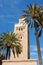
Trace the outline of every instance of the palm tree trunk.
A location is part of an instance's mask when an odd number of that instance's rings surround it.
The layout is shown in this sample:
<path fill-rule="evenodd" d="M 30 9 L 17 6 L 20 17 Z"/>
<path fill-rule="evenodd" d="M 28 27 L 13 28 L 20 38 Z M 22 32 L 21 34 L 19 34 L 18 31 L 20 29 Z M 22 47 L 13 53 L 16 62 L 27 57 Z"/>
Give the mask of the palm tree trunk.
<path fill-rule="evenodd" d="M 12 51 L 14 55 L 14 59 L 15 57 L 15 48 L 13 46 Z"/>
<path fill-rule="evenodd" d="M 38 52 L 39 64 L 42 65 L 42 59 L 41 55 L 40 44 L 38 36 L 38 32 L 36 30 L 36 36 L 37 48 Z"/>
<path fill-rule="evenodd" d="M 10 60 L 10 47 L 7 47 L 6 54 L 6 60 L 8 57 L 8 55 Z"/>

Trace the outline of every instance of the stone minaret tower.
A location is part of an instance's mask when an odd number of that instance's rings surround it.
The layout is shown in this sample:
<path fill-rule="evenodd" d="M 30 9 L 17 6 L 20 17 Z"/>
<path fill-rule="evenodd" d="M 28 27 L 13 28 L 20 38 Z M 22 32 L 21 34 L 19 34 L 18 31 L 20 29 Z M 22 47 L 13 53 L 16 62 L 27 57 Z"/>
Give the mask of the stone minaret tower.
<path fill-rule="evenodd" d="M 2 65 L 37 65 L 37 60 L 33 59 L 28 59 L 28 49 L 29 51 L 28 47 L 29 49 L 28 41 L 29 37 L 28 39 L 28 25 L 26 23 L 24 26 L 25 20 L 24 22 L 24 18 L 20 19 L 19 18 L 19 23 L 17 24 L 15 24 L 14 32 L 16 33 L 18 38 L 21 39 L 20 43 L 22 44 L 23 48 L 22 49 L 22 53 L 18 55 L 20 56 L 18 57 L 16 56 L 15 59 L 13 53 L 11 52 L 10 60 L 6 60 L 2 61 Z M 16 53 L 14 54 L 16 55 Z"/>
<path fill-rule="evenodd" d="M 21 39 L 21 43 L 23 47 L 22 50 L 22 52 L 19 56 L 19 58 L 17 58 L 17 55 L 15 59 L 28 59 L 28 26 L 29 25 L 25 24 L 24 18 L 20 19 L 19 18 L 19 23 L 17 24 L 15 24 L 14 32 L 16 33 L 19 39 Z M 13 59 L 14 58 L 12 54 L 11 59 Z"/>

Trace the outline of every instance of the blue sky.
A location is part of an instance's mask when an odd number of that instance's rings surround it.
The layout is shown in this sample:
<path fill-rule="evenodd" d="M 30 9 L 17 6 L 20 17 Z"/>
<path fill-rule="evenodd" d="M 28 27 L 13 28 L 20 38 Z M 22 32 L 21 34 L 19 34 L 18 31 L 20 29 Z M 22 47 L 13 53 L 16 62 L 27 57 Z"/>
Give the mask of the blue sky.
<path fill-rule="evenodd" d="M 4 32 L 13 31 L 14 31 L 14 27 L 15 23 L 18 23 L 19 19 L 22 15 L 23 14 L 22 10 L 25 9 L 27 9 L 27 4 L 31 4 L 29 3 L 34 4 L 35 2 L 39 5 L 43 5 L 43 0 L 0 0 L 0 33 Z M 32 59 L 33 58 L 37 58 L 37 49 L 35 36 L 33 35 L 34 33 L 34 31 L 30 30 L 30 36 L 31 34 L 30 38 L 31 42 L 30 40 L 31 47 L 30 45 L 31 51 L 31 55 L 30 53 Z M 42 57 L 43 59 L 43 39 L 42 41 L 43 33 L 41 39 L 40 37 L 40 41 L 41 45 L 40 43 L 41 47 Z M 33 40 L 33 38 L 34 38 L 34 39 Z"/>

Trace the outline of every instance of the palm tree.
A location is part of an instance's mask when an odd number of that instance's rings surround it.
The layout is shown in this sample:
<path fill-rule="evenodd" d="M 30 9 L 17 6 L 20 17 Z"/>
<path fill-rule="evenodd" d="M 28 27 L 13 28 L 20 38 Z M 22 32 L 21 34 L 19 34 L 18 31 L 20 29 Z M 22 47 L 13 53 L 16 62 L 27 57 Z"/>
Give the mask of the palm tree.
<path fill-rule="evenodd" d="M 20 43 L 20 39 L 19 41 L 16 37 L 17 34 L 16 34 L 12 32 L 7 32 L 9 33 L 3 33 L 0 35 L 0 39 L 2 39 L 2 43 L 3 43 L 6 49 L 6 60 L 8 57 L 8 55 L 10 59 L 10 50 L 11 48 L 14 55 L 14 59 L 15 57 L 15 52 L 17 55 L 18 58 L 19 54 L 21 54 L 22 50 L 22 45 Z M 14 51 L 16 50 L 16 52 Z"/>
<path fill-rule="evenodd" d="M 3 46 L 4 46 L 2 42 L 2 39 L 0 37 L 0 58 L 2 54 Z"/>
<path fill-rule="evenodd" d="M 5 56 L 2 54 L 0 54 L 0 65 L 2 65 L 2 60 L 5 60 Z"/>
<path fill-rule="evenodd" d="M 42 20 L 39 21 L 39 12 L 40 14 L 41 12 L 43 17 L 43 13 L 41 11 L 42 9 L 42 7 L 38 6 L 35 4 L 32 6 L 30 3 L 30 6 L 28 5 L 27 4 L 28 10 L 24 10 L 22 11 L 26 14 L 22 15 L 22 17 L 26 17 L 25 21 L 26 19 L 27 21 L 26 20 L 27 24 L 29 24 L 30 27 L 30 23 L 32 27 L 34 24 L 36 38 L 37 46 L 38 52 L 38 56 L 40 65 L 42 65 L 42 59 L 41 55 L 40 46 L 39 38 L 41 34 L 42 30 L 42 25 L 40 23 Z"/>
<path fill-rule="evenodd" d="M 5 57 L 2 53 L 3 47 L 4 45 L 2 43 L 2 39 L 0 39 L 0 65 L 2 65 L 2 60 L 6 59 L 5 58 Z"/>

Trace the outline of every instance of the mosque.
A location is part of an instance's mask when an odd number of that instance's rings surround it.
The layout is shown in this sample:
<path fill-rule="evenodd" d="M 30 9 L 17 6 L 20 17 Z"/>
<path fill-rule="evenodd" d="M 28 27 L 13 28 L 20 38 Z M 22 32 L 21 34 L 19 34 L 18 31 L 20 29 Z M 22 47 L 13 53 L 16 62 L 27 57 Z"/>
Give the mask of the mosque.
<path fill-rule="evenodd" d="M 18 58 L 17 56 L 14 58 L 12 51 L 11 54 L 10 60 L 4 60 L 2 61 L 2 65 L 37 65 L 37 59 L 28 59 L 28 26 L 29 25 L 25 24 L 25 22 L 24 18 L 20 18 L 22 19 L 19 19 L 19 23 L 17 24 L 15 24 L 14 31 L 16 34 L 17 32 L 17 37 L 22 40 L 21 43 L 23 47 L 22 50 L 22 52 L 19 56 Z M 16 54 L 15 53 L 15 55 L 16 55 Z"/>

